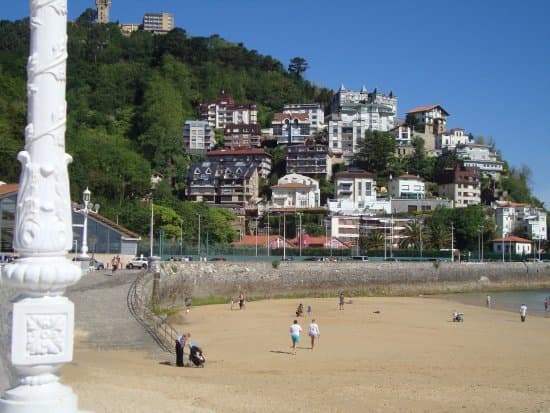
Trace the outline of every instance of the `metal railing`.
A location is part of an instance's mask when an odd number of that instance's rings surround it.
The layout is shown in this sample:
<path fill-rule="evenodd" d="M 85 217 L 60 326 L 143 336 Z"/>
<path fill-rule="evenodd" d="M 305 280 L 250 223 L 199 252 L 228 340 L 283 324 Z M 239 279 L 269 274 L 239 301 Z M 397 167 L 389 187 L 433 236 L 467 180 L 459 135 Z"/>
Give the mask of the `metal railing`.
<path fill-rule="evenodd" d="M 152 281 L 147 278 L 152 278 L 153 273 L 144 271 L 134 280 L 129 289 L 127 296 L 127 304 L 130 312 L 139 324 L 147 331 L 162 350 L 171 353 L 175 353 L 175 341 L 179 336 L 178 332 L 167 322 L 165 318 L 153 313 L 151 309 L 151 301 L 148 297 L 146 286 L 147 282 Z"/>

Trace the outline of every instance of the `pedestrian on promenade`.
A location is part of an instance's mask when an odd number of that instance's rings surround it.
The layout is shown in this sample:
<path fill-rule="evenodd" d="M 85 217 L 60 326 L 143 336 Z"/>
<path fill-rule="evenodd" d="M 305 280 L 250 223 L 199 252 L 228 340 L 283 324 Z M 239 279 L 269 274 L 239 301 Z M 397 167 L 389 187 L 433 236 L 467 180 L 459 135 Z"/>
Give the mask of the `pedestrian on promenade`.
<path fill-rule="evenodd" d="M 312 319 L 310 324 L 309 327 L 309 331 L 308 333 L 311 339 L 311 350 L 315 349 L 314 348 L 316 338 L 317 340 L 320 336 L 320 332 L 318 324 L 317 324 L 315 319 Z"/>
<path fill-rule="evenodd" d="M 296 353 L 296 346 L 299 341 L 300 337 L 300 333 L 302 330 L 301 326 L 299 325 L 297 320 L 295 319 L 293 323 L 290 327 L 290 332 L 292 344 L 291 348 L 292 348 L 294 356 Z"/>
<path fill-rule="evenodd" d="M 525 322 L 526 318 L 527 306 L 524 304 L 523 303 L 520 307 L 520 313 L 521 321 L 524 322 Z"/>
<path fill-rule="evenodd" d="M 490 308 L 491 306 L 491 297 L 492 296 L 488 295 L 486 297 L 486 304 L 487 308 Z"/>
<path fill-rule="evenodd" d="M 344 306 L 345 300 L 344 294 L 342 291 L 339 296 L 339 310 L 344 310 Z"/>

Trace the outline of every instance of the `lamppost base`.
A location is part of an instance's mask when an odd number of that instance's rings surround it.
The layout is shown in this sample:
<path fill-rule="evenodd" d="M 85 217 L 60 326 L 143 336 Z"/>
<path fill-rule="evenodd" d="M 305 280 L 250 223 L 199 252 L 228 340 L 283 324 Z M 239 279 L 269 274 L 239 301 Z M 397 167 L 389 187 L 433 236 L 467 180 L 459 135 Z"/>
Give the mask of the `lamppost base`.
<path fill-rule="evenodd" d="M 41 385 L 21 385 L 5 392 L 2 399 L 0 399 L 0 413 L 85 413 L 78 410 L 78 398 L 71 388 L 63 385 L 57 382 Z"/>

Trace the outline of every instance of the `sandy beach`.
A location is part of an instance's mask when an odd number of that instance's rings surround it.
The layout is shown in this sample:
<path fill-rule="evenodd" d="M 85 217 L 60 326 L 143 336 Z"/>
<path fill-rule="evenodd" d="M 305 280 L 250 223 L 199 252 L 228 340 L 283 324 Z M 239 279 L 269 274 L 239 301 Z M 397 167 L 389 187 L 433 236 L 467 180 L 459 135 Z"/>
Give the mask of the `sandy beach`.
<path fill-rule="evenodd" d="M 171 356 L 162 359 L 151 359 L 146 353 L 119 351 L 98 351 L 87 348 L 84 340 L 77 341 L 73 363 L 62 368 L 63 381 L 71 385 L 78 395 L 80 408 L 100 412 L 366 412 L 457 412 L 550 412 L 550 318 L 528 316 L 526 323 L 521 323 L 519 314 L 457 304 L 444 300 L 428 298 L 356 298 L 342 311 L 338 311 L 338 299 L 287 299 L 250 302 L 244 311 L 230 310 L 229 305 L 194 307 L 177 330 L 192 332 L 192 339 L 205 349 L 207 368 L 176 368 Z M 291 354 L 289 330 L 296 307 L 300 303 L 311 306 L 322 333 L 314 352 L 310 348 L 307 327 L 310 321 L 307 315 L 298 319 L 304 331 L 295 356 Z M 451 323 L 451 313 L 456 306 L 465 313 L 465 323 Z M 87 333 L 80 331 L 77 336 L 83 337 Z"/>

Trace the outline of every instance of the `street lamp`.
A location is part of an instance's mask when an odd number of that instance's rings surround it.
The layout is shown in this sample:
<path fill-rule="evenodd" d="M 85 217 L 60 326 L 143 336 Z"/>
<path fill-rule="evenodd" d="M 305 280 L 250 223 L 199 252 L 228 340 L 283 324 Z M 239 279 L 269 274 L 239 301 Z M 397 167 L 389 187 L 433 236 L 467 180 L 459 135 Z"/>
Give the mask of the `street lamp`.
<path fill-rule="evenodd" d="M 299 223 L 298 227 L 299 229 L 298 233 L 299 251 L 299 256 L 302 256 L 302 226 L 301 221 L 302 215 L 299 211 L 297 214 L 299 219 Z"/>
<path fill-rule="evenodd" d="M 84 218 L 82 239 L 81 246 L 81 252 L 80 257 L 84 259 L 88 259 L 87 230 L 88 214 L 91 213 L 97 214 L 99 210 L 100 206 L 99 204 L 91 204 L 91 192 L 87 187 L 83 192 L 83 205 L 79 205 L 73 202 L 73 208 L 74 212 L 82 214 Z"/>
<path fill-rule="evenodd" d="M 255 254 L 257 258 L 258 255 L 258 219 L 260 218 L 256 217 L 255 219 L 256 223 L 255 229 L 256 235 L 255 233 L 256 237 Z"/>
<path fill-rule="evenodd" d="M 201 249 L 200 232 L 201 220 L 201 216 L 200 214 L 196 214 L 198 215 L 198 239 L 197 250 L 198 260 L 201 261 Z"/>

